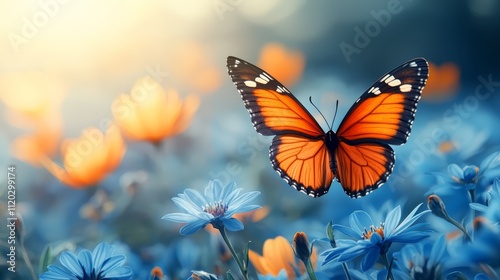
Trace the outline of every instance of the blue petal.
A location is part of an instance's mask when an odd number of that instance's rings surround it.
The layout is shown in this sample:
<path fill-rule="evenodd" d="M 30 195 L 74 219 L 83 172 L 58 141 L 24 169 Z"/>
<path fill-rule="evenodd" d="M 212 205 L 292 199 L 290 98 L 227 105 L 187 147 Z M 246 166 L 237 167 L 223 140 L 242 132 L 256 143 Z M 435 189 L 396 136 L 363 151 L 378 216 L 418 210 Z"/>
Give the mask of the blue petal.
<path fill-rule="evenodd" d="M 70 252 L 63 252 L 60 257 L 59 260 L 62 265 L 67 268 L 70 272 L 76 276 L 83 277 L 83 273 L 81 265 L 76 255 Z M 90 252 L 87 250 L 82 250 L 82 252 L 85 251 L 88 255 L 89 260 L 90 258 Z"/>
<path fill-rule="evenodd" d="M 198 191 L 191 189 L 187 188 L 184 192 L 186 199 L 187 200 L 191 203 L 193 207 L 199 211 L 202 211 L 202 207 L 206 206 L 208 203 L 206 200 Z"/>
<path fill-rule="evenodd" d="M 431 250 L 428 261 L 427 260 L 426 269 L 429 271 L 436 265 L 438 264 L 446 249 L 446 240 L 444 235 L 441 235 L 434 243 Z"/>
<path fill-rule="evenodd" d="M 361 264 L 361 270 L 364 272 L 373 267 L 377 260 L 378 260 L 380 252 L 380 248 L 376 247 L 372 247 L 372 248 L 368 250 L 368 251 L 364 257 Z"/>
<path fill-rule="evenodd" d="M 78 279 L 74 274 L 70 272 L 64 267 L 62 268 L 58 266 L 54 265 L 50 265 L 47 267 L 47 271 L 40 275 L 39 279 L 42 280 L 69 280 L 67 279 L 74 280 L 78 280 Z"/>
<path fill-rule="evenodd" d="M 97 245 L 94 249 L 92 253 L 93 269 L 95 269 L 95 271 L 100 271 L 102 270 L 102 266 L 107 259 L 111 256 L 114 250 L 114 246 L 110 246 L 109 244 L 102 242 Z"/>
<path fill-rule="evenodd" d="M 160 219 L 162 219 L 180 223 L 189 223 L 200 219 L 192 215 L 184 213 L 170 213 L 165 215 Z"/>
<path fill-rule="evenodd" d="M 361 238 L 362 234 L 361 232 L 356 232 L 350 228 L 345 226 L 341 225 L 334 224 L 333 227 L 334 230 L 337 230 L 357 240 Z"/>
<path fill-rule="evenodd" d="M 220 195 L 222 191 L 223 187 L 220 181 L 218 180 L 213 180 L 215 181 L 210 181 L 205 189 L 205 197 L 207 197 L 209 203 L 213 202 L 221 200 L 220 199 Z"/>
<path fill-rule="evenodd" d="M 262 208 L 260 205 L 248 205 L 238 208 L 233 210 L 235 211 L 227 211 L 225 216 L 229 217 L 233 215 L 233 214 L 240 213 L 248 212 L 256 210 Z"/>
<path fill-rule="evenodd" d="M 360 233 L 363 233 L 365 228 L 370 228 L 370 226 L 374 225 L 373 222 L 371 218 L 366 212 L 358 210 L 359 211 L 354 211 L 349 217 L 349 222 L 352 229 Z"/>
<path fill-rule="evenodd" d="M 195 233 L 206 226 L 208 223 L 208 221 L 202 220 L 197 220 L 199 221 L 195 221 L 184 226 L 179 231 L 181 235 L 185 235 L 186 236 L 191 235 Z"/>
<path fill-rule="evenodd" d="M 469 203 L 469 206 L 473 209 L 477 211 L 483 212 L 487 212 L 488 211 L 488 207 L 484 205 L 477 203 Z"/>
<path fill-rule="evenodd" d="M 197 207 L 194 206 L 189 200 L 189 199 L 184 196 L 185 197 L 180 197 L 182 195 L 179 195 L 179 197 L 174 197 L 173 196 L 172 200 L 178 207 L 183 209 L 185 211 L 193 215 L 196 213 L 202 212 L 201 208 Z"/>
<path fill-rule="evenodd" d="M 483 161 L 480 165 L 478 174 L 479 176 L 483 174 L 486 170 L 500 166 L 500 152 L 496 152 L 494 153 L 493 153 L 484 160 Z"/>
<path fill-rule="evenodd" d="M 387 241 L 396 242 L 409 243 L 413 243 L 418 242 L 430 236 L 430 232 L 414 231 L 406 231 L 408 232 L 403 232 L 397 235 L 392 236 L 390 239 L 386 239 Z"/>
<path fill-rule="evenodd" d="M 106 278 L 116 280 L 125 280 L 132 279 L 134 275 L 132 270 L 130 267 L 126 266 L 122 266 L 115 269 L 106 274 Z"/>
<path fill-rule="evenodd" d="M 400 221 L 401 217 L 401 209 L 399 205 L 397 207 L 387 214 L 387 216 L 385 220 L 384 231 L 385 232 L 390 234 L 390 233 L 394 232 L 395 229 Z"/>
<path fill-rule="evenodd" d="M 448 173 L 452 176 L 461 179 L 463 179 L 463 171 L 458 165 L 454 164 L 450 164 L 448 167 Z"/>
<path fill-rule="evenodd" d="M 108 276 L 108 272 L 110 272 L 120 267 L 125 263 L 126 259 L 124 255 L 116 255 L 106 258 L 102 263 L 102 267 L 101 265 L 100 271 L 102 271 L 104 276 Z"/>
<path fill-rule="evenodd" d="M 259 194 L 260 196 L 260 192 L 256 191 L 252 191 L 241 195 L 233 200 L 229 206 L 229 208 L 233 208 L 232 209 L 240 207 L 245 204 L 256 198 Z"/>
<path fill-rule="evenodd" d="M 234 218 L 229 218 L 231 219 L 224 219 L 222 220 L 227 230 L 232 231 L 239 231 L 243 229 L 244 229 L 244 227 L 242 223 L 238 220 Z"/>
<path fill-rule="evenodd" d="M 373 245 L 369 243 L 371 242 L 365 241 L 359 241 L 361 242 L 357 242 L 357 244 L 351 247 L 346 249 L 339 257 L 338 261 L 341 262 L 346 262 L 351 260 L 367 252 Z"/>
<path fill-rule="evenodd" d="M 236 187 L 236 183 L 231 181 L 223 188 L 221 193 L 220 195 L 220 199 L 227 202 L 232 199 L 231 196 L 231 195 L 234 191 Z"/>

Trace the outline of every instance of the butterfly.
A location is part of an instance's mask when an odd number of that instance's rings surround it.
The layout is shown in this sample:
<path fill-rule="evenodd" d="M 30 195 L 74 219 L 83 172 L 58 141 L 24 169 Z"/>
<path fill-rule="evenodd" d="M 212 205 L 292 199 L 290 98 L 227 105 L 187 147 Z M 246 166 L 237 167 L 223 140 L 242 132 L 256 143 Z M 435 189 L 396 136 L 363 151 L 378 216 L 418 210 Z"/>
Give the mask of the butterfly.
<path fill-rule="evenodd" d="M 395 161 L 395 153 L 389 145 L 403 145 L 409 136 L 419 100 L 429 74 L 427 61 L 422 58 L 413 59 L 396 68 L 380 78 L 356 100 L 341 122 L 336 133 L 331 128 L 326 134 L 316 120 L 288 89 L 268 73 L 256 66 L 239 58 L 228 56 L 227 61 L 228 73 L 239 91 L 257 132 L 266 136 L 275 136 L 272 141 L 269 154 L 272 166 L 287 183 L 305 194 L 316 197 L 326 194 L 335 178 L 342 186 L 346 194 L 352 198 L 362 197 L 376 189 L 386 182 L 393 169 Z"/>

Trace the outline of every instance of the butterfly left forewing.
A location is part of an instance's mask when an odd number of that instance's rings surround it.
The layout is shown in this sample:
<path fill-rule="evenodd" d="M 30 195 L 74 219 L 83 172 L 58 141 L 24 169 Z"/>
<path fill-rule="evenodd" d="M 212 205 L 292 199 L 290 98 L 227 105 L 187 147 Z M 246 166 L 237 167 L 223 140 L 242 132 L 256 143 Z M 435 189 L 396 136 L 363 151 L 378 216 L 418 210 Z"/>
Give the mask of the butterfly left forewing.
<path fill-rule="evenodd" d="M 288 89 L 270 75 L 263 70 L 252 64 L 238 58 L 229 56 L 227 60 L 228 73 L 239 91 L 256 130 L 263 135 L 298 134 L 308 137 L 317 138 L 325 134 L 317 122 L 305 108 L 291 93 Z"/>
<path fill-rule="evenodd" d="M 258 67 L 241 59 L 233 57 L 228 57 L 227 62 L 228 72 L 241 95 L 256 130 L 263 135 L 275 135 L 270 148 L 270 158 L 273 168 L 294 188 L 311 196 L 317 197 L 325 194 L 328 190 L 334 177 L 329 167 L 331 157 L 325 142 L 325 133 L 314 118 L 292 94 L 289 90 L 269 74 Z"/>

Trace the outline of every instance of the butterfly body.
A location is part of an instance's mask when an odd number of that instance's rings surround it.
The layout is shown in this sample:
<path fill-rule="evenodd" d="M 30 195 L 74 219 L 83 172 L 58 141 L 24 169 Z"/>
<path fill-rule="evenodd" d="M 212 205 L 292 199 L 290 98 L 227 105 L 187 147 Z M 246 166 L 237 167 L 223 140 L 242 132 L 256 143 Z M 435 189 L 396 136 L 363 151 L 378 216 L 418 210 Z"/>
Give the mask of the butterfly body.
<path fill-rule="evenodd" d="M 330 129 L 326 133 L 308 111 L 293 95 L 289 90 L 270 75 L 258 67 L 238 58 L 228 57 L 227 64 L 229 74 L 240 93 L 256 131 L 264 135 L 274 136 L 269 153 L 272 166 L 288 184 L 300 191 L 316 198 L 327 193 L 333 179 L 337 179 L 343 187 L 346 194 L 353 198 L 361 197 L 376 189 L 386 181 L 392 171 L 395 160 L 395 153 L 389 145 L 400 145 L 405 143 L 409 135 L 420 95 L 428 75 L 427 62 L 423 59 L 414 59 L 400 66 L 382 77 L 359 98 L 350 109 L 335 132 Z"/>

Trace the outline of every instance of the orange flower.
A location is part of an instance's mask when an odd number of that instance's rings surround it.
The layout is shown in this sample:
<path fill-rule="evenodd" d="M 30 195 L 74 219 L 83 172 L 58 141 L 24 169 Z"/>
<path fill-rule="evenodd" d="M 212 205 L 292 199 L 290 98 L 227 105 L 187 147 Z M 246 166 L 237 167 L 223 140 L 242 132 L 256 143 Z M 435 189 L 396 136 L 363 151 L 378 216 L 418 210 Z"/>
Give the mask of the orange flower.
<path fill-rule="evenodd" d="M 214 91 L 219 88 L 222 82 L 222 71 L 216 67 L 211 58 L 211 54 L 207 50 L 202 43 L 196 42 L 187 41 L 183 42 L 178 42 L 169 59 L 169 64 L 175 66 L 168 70 L 172 77 L 181 84 L 186 85 L 192 90 L 197 93 L 209 93 Z"/>
<path fill-rule="evenodd" d="M 112 107 L 113 115 L 118 125 L 124 134 L 132 139 L 139 140 L 145 140 L 157 143 L 161 141 L 165 138 L 174 136 L 184 131 L 188 126 L 199 105 L 199 99 L 194 96 L 188 96 L 184 101 L 180 100 L 177 92 L 173 90 L 166 90 L 152 78 L 149 75 L 136 82 L 130 94 L 122 94 L 113 102 Z"/>
<path fill-rule="evenodd" d="M 126 149 L 124 142 L 119 131 L 115 125 L 111 125 L 104 135 L 98 128 L 86 128 L 79 139 L 69 139 L 64 142 L 62 146 L 63 160 L 64 169 L 48 158 L 43 158 L 42 163 L 46 169 L 62 182 L 74 188 L 81 188 L 94 185 L 101 181 L 106 175 L 116 169 L 123 157 Z"/>
<path fill-rule="evenodd" d="M 279 272 L 284 269 L 286 271 L 288 279 L 295 279 L 301 275 L 296 275 L 295 271 L 305 272 L 305 268 L 303 264 L 298 265 L 291 244 L 283 236 L 279 236 L 273 239 L 269 239 L 264 242 L 263 249 L 263 254 L 262 256 L 251 250 L 249 250 L 249 259 L 259 274 L 264 275 L 270 274 L 275 277 L 278 276 Z M 314 247 L 311 257 L 311 261 L 314 267 L 317 260 L 317 253 Z"/>
<path fill-rule="evenodd" d="M 288 50 L 282 45 L 275 43 L 265 45 L 261 52 L 258 64 L 259 66 L 278 80 L 286 87 L 290 87 L 297 83 L 301 76 L 305 65 L 305 59 L 301 52 Z"/>
<path fill-rule="evenodd" d="M 425 87 L 422 93 L 424 99 L 436 101 L 440 101 L 448 99 L 453 96 L 456 92 L 459 84 L 460 76 L 460 71 L 458 67 L 453 63 L 444 63 L 439 67 L 433 63 L 429 63 L 429 77 Z"/>
<path fill-rule="evenodd" d="M 34 131 L 28 134 L 26 134 L 15 139 L 12 143 L 12 147 L 13 155 L 17 158 L 33 165 L 38 166 L 43 158 L 53 155 L 56 151 L 62 134 L 62 117 L 58 114 L 54 114 L 54 116 L 39 120 L 34 126 Z"/>

